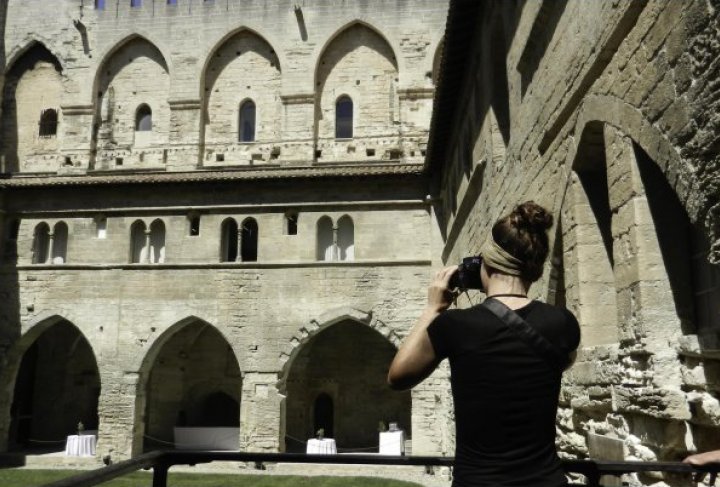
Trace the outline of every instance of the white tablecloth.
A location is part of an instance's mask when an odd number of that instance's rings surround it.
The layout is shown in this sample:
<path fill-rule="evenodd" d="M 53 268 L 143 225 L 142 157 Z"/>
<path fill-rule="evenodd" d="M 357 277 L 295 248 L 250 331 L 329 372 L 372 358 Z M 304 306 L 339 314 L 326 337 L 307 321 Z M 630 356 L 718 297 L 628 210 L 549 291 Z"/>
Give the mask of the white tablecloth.
<path fill-rule="evenodd" d="M 72 435 L 68 436 L 66 441 L 65 456 L 94 456 L 96 453 L 96 445 L 97 437 L 94 435 L 89 435 L 86 434 L 82 435 Z"/>
<path fill-rule="evenodd" d="M 174 434 L 175 448 L 180 449 L 226 450 L 239 450 L 239 442 L 240 432 L 238 427 L 174 427 Z"/>
<path fill-rule="evenodd" d="M 306 454 L 336 454 L 337 452 L 336 443 L 334 439 L 328 438 L 323 439 L 309 439 L 307 443 Z"/>
<path fill-rule="evenodd" d="M 395 431 L 381 432 L 379 435 L 379 454 L 384 455 L 404 455 L 404 432 L 401 430 Z"/>

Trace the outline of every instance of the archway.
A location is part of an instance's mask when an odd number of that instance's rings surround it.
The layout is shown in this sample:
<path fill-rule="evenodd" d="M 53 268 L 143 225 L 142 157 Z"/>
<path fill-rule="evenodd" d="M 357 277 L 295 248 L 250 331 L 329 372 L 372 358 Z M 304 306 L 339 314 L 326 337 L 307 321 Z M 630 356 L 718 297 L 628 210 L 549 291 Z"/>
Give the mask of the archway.
<path fill-rule="evenodd" d="M 286 451 L 295 452 L 304 451 L 304 441 L 315 436 L 321 424 L 326 437 L 334 435 L 339 451 L 372 451 L 378 447 L 378 426 L 381 421 L 385 423 L 397 422 L 409 437 L 411 430 L 411 392 L 396 393 L 386 386 L 387 368 L 397 350 L 385 337 L 367 325 L 347 318 L 324 329 L 308 340 L 293 358 L 287 374 L 286 425 Z"/>
<path fill-rule="evenodd" d="M 22 356 L 15 381 L 9 434 L 9 448 L 16 450 L 61 450 L 64 446 L 66 435 L 77 433 L 80 422 L 86 430 L 98 430 L 98 400 L 100 392 L 100 377 L 94 354 L 90 345 L 78 328 L 66 320 L 62 319 L 44 329 L 29 345 Z"/>
<path fill-rule="evenodd" d="M 194 319 L 169 330 L 159 339 L 143 365 L 143 375 L 147 373 L 145 383 L 139 385 L 145 389 L 144 420 L 144 450 L 166 448 L 174 444 L 178 447 L 192 446 L 176 444 L 175 427 L 205 428 L 210 427 L 239 428 L 242 379 L 238 363 L 230 346 L 221 333 L 211 325 L 199 319 Z"/>

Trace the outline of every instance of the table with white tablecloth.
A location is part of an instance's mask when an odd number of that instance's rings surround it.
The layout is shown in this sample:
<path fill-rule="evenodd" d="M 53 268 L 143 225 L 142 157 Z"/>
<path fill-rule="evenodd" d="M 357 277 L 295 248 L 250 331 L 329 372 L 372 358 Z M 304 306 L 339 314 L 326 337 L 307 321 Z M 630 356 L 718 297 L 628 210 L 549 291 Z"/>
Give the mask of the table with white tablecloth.
<path fill-rule="evenodd" d="M 404 455 L 404 444 L 405 442 L 404 433 L 401 429 L 396 431 L 381 432 L 379 435 L 379 454 L 384 455 Z"/>
<path fill-rule="evenodd" d="M 239 450 L 239 444 L 240 432 L 238 427 L 174 427 L 174 440 L 176 449 L 226 450 Z"/>
<path fill-rule="evenodd" d="M 96 452 L 96 445 L 97 439 L 96 435 L 86 434 L 80 435 L 69 435 L 66 441 L 65 456 L 95 456 Z"/>
<path fill-rule="evenodd" d="M 336 454 L 337 452 L 336 443 L 334 439 L 330 438 L 326 438 L 322 439 L 309 439 L 307 443 L 306 454 Z"/>

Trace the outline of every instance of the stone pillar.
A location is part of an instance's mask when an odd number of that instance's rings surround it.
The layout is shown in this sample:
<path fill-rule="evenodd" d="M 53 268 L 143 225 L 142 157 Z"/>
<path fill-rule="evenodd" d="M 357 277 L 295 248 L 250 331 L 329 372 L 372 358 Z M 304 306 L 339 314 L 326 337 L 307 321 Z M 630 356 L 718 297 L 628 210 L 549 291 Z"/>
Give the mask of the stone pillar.
<path fill-rule="evenodd" d="M 102 388 L 98 405 L 99 427 L 98 436 L 97 455 L 98 459 L 110 454 L 113 463 L 142 454 L 145 427 L 144 422 L 144 412 L 145 408 L 144 391 L 139 390 L 140 376 L 137 372 L 122 372 L 118 374 L 101 374 Z"/>
<path fill-rule="evenodd" d="M 308 163 L 314 160 L 315 144 L 315 93 L 294 93 L 281 96 L 283 106 L 282 145 L 279 159 L 284 162 Z"/>
<path fill-rule="evenodd" d="M 168 171 L 188 171 L 203 165 L 204 155 L 204 134 L 202 102 L 198 99 L 169 100 L 170 117 L 169 146 L 165 158 Z"/>
<path fill-rule="evenodd" d="M 284 440 L 281 436 L 283 429 L 283 407 L 284 397 L 278 392 L 277 385 L 278 377 L 277 373 L 260 372 L 246 372 L 243 377 L 240 410 L 240 449 L 252 452 L 278 452 L 283 448 Z"/>
<path fill-rule="evenodd" d="M 143 263 L 151 263 L 151 229 L 147 228 L 144 232 L 145 236 L 145 242 L 144 247 L 145 251 L 145 255 L 143 259 Z"/>
<path fill-rule="evenodd" d="M 93 105 L 67 105 L 61 107 L 62 116 L 60 126 L 61 133 L 60 142 L 60 148 L 62 160 L 58 168 L 58 173 L 63 174 L 84 173 L 93 166 L 92 155 L 92 145 L 94 109 Z"/>

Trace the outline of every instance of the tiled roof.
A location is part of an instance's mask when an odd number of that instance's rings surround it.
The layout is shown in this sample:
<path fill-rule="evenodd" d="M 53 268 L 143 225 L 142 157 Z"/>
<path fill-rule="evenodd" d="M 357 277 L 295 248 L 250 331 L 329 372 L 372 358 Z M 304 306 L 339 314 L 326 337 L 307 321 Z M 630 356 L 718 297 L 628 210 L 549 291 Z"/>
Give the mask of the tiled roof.
<path fill-rule="evenodd" d="M 381 164 L 314 166 L 281 167 L 226 170 L 201 170 L 185 172 L 110 173 L 60 176 L 56 175 L 19 175 L 0 180 L 0 188 L 13 188 L 59 186 L 78 186 L 101 185 L 134 184 L 179 183 L 249 180 L 284 179 L 338 177 L 367 177 L 387 175 L 419 175 L 423 173 L 423 166 L 418 164 L 383 163 Z"/>

